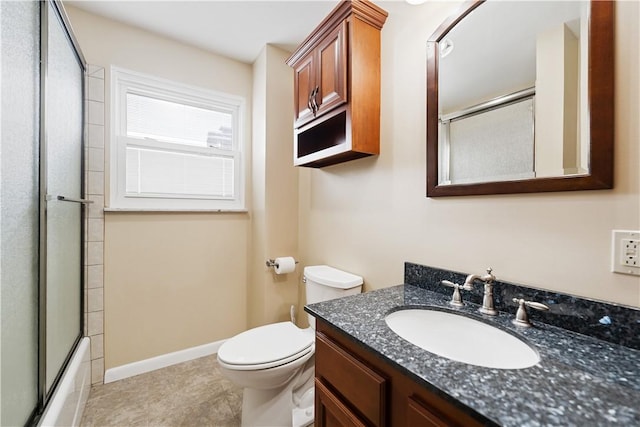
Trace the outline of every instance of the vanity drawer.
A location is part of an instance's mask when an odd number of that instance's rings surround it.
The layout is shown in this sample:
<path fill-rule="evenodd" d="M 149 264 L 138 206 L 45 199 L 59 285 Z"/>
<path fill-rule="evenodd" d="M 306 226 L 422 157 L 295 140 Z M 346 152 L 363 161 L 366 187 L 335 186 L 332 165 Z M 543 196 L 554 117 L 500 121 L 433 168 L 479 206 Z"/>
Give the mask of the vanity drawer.
<path fill-rule="evenodd" d="M 341 400 L 347 406 L 355 410 L 365 419 L 374 426 L 384 426 L 386 420 L 385 416 L 387 380 L 381 376 L 344 349 L 320 331 L 316 333 L 316 378 L 331 389 Z"/>
<path fill-rule="evenodd" d="M 439 413 L 435 412 L 433 408 L 427 407 L 425 404 L 413 397 L 408 397 L 407 418 L 407 427 L 414 427 L 418 426 L 431 427 L 449 427 L 453 425 L 450 421 L 445 420 Z"/>
<path fill-rule="evenodd" d="M 325 427 L 365 427 L 366 425 L 343 402 L 328 389 L 324 385 L 321 380 L 315 379 L 315 400 L 316 421 L 315 425 Z"/>

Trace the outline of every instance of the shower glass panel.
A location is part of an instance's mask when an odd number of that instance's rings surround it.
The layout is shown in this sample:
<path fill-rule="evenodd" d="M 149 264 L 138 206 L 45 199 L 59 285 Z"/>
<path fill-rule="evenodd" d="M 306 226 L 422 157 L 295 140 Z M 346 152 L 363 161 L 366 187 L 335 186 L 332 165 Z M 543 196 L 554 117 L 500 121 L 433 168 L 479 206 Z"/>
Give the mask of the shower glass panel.
<path fill-rule="evenodd" d="M 2 353 L 0 373 L 1 387 L 0 426 L 25 425 L 36 407 L 38 399 L 38 241 L 39 150 L 38 146 L 39 124 L 39 7 L 37 2 L 12 2 L 0 1 L 0 7 L 1 109 L 0 135 L 2 143 L 0 150 L 0 236 L 0 308 L 1 318 L 0 345 Z"/>
<path fill-rule="evenodd" d="M 46 153 L 46 164 L 43 172 L 46 177 L 46 273 L 46 393 L 50 390 L 81 334 L 82 262 L 82 204 L 78 202 L 82 196 L 83 68 L 60 20 L 52 5 L 48 2 L 48 40 L 46 56 L 45 120 L 46 132 L 43 147 Z"/>

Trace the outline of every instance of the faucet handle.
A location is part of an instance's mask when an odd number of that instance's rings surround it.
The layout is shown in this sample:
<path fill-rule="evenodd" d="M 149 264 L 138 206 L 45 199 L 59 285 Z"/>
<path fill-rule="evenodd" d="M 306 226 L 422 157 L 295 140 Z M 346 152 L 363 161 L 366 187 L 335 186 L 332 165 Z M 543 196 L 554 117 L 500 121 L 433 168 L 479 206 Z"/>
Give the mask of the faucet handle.
<path fill-rule="evenodd" d="M 527 306 L 538 310 L 544 311 L 548 311 L 549 307 L 544 304 L 532 301 L 527 301 L 521 298 L 513 298 L 513 302 L 519 303 L 519 307 L 516 313 L 516 317 L 513 321 L 514 324 L 519 326 L 528 327 L 533 326 L 529 320 L 528 314 L 526 308 Z"/>
<path fill-rule="evenodd" d="M 546 305 L 541 303 L 530 301 L 524 301 L 525 305 L 532 308 L 543 311 L 548 311 L 551 309 Z"/>
<path fill-rule="evenodd" d="M 449 304 L 456 307 L 464 306 L 460 290 L 465 288 L 461 285 L 457 284 L 447 280 L 442 280 L 441 283 L 443 285 L 454 288 L 453 294 Z"/>

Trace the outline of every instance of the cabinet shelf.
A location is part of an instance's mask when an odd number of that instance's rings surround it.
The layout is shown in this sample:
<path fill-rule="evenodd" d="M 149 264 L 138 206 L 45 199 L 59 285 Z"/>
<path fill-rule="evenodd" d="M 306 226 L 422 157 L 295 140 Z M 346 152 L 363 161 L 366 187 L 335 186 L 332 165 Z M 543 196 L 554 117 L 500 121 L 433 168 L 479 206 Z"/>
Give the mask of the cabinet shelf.
<path fill-rule="evenodd" d="M 323 167 L 363 157 L 378 153 L 354 150 L 352 136 L 349 130 L 349 111 L 344 107 L 335 110 L 308 126 L 295 130 L 294 166 Z"/>

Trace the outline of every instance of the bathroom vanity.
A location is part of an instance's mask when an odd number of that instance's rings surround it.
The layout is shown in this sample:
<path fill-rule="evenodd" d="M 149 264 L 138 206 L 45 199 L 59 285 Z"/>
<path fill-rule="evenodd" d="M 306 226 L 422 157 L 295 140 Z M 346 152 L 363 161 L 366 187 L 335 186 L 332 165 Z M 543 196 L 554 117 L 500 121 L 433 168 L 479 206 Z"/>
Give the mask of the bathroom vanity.
<path fill-rule="evenodd" d="M 451 426 L 496 425 L 511 426 L 534 425 L 640 425 L 640 353 L 638 349 L 640 310 L 601 303 L 498 282 L 495 291 L 498 316 L 488 316 L 478 313 L 477 294 L 470 292 L 463 307 L 455 308 L 449 305 L 451 290 L 440 285 L 440 280 L 460 281 L 460 274 L 409 264 L 404 269 L 406 284 L 307 306 L 305 310 L 316 317 L 316 426 Z M 471 365 L 435 355 L 402 339 L 388 327 L 385 318 L 389 313 L 406 308 L 445 310 L 488 323 L 521 339 L 537 351 L 541 361 L 527 369 L 498 369 Z M 527 328 L 517 327 L 512 323 L 517 307 L 511 300 L 514 295 L 547 303 L 552 307 L 549 313 L 530 313 L 535 327 Z M 580 333 L 539 321 L 546 318 L 551 323 L 563 322 Z M 416 279 L 415 271 L 421 268 L 427 273 Z M 573 304 L 575 317 L 567 303 Z M 497 345 L 494 352 L 505 351 Z"/>
<path fill-rule="evenodd" d="M 352 343 L 349 338 L 333 329 L 329 323 L 318 319 L 316 331 L 316 426 L 363 426 L 367 425 L 382 426 L 479 426 L 485 424 L 470 416 L 454 404 L 438 396 L 436 392 L 422 386 L 407 374 L 385 362 L 375 355 Z"/>

